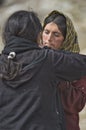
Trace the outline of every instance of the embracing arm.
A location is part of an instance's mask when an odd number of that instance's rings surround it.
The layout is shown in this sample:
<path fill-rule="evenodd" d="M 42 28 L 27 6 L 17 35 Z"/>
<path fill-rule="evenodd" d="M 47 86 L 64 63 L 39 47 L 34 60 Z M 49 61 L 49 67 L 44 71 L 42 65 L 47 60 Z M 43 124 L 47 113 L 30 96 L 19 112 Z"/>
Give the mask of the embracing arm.
<path fill-rule="evenodd" d="M 86 76 L 86 55 L 82 55 L 73 53 L 63 53 L 56 51 L 53 55 L 52 60 L 53 58 L 54 67 L 56 75 L 59 79 L 70 81 L 76 80 L 82 78 L 80 77 Z"/>
<path fill-rule="evenodd" d="M 82 79 L 72 82 L 65 81 L 60 83 L 59 86 L 61 97 L 63 105 L 65 111 L 69 113 L 77 113 L 81 111 L 84 107 L 86 103 L 86 77 L 83 77 Z"/>

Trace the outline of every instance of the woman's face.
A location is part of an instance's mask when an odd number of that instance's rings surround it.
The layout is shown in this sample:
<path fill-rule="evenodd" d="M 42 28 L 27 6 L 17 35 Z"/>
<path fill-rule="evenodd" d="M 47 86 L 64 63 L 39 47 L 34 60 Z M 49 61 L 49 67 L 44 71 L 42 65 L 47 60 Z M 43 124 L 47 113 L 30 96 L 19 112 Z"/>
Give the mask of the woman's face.
<path fill-rule="evenodd" d="M 62 44 L 64 40 L 64 38 L 61 32 L 58 27 L 55 23 L 51 22 L 52 23 L 48 23 L 45 27 L 42 34 L 43 45 L 46 46 L 50 47 L 54 49 L 58 49 Z"/>

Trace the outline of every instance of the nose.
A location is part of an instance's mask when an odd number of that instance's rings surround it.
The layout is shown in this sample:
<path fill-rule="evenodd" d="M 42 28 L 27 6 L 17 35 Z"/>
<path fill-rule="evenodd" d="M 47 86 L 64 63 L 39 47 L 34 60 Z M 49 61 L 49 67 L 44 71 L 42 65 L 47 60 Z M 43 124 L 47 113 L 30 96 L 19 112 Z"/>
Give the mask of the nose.
<path fill-rule="evenodd" d="M 48 41 L 51 41 L 52 40 L 52 36 L 51 32 L 48 36 Z"/>

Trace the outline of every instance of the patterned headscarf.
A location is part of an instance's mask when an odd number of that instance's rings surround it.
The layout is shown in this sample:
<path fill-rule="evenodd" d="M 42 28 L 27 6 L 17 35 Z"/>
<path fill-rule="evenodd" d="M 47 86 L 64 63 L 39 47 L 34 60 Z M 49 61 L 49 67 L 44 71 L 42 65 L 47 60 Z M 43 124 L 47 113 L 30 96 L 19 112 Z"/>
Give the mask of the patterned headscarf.
<path fill-rule="evenodd" d="M 59 14 L 55 17 L 58 17 L 58 15 L 63 15 L 66 19 L 66 27 L 67 27 L 65 40 L 64 41 L 60 48 L 58 49 L 63 50 L 64 50 L 72 52 L 79 53 L 80 51 L 79 44 L 78 43 L 77 34 L 74 27 L 72 22 L 70 18 L 62 13 L 63 12 L 60 12 L 56 10 L 53 11 L 46 17 L 44 21 L 48 18 L 54 14 Z M 45 21 L 43 27 L 46 26 L 45 23 Z"/>

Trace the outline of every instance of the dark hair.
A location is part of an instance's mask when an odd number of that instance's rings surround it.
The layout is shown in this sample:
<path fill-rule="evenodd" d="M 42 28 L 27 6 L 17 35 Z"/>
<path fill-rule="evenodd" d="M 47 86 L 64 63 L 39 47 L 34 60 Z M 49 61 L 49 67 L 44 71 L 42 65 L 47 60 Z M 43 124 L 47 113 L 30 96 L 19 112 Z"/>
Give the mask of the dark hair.
<path fill-rule="evenodd" d="M 65 16 L 56 11 L 53 11 L 45 18 L 43 28 L 44 29 L 47 24 L 51 22 L 53 22 L 57 25 L 59 29 L 62 33 L 65 39 L 66 35 L 66 30 L 67 32 L 66 24 L 66 20 Z"/>
<path fill-rule="evenodd" d="M 35 41 L 37 41 L 37 37 L 40 32 L 41 30 L 42 32 L 42 27 L 39 19 L 36 13 L 32 11 L 31 11 L 19 10 L 21 11 L 17 11 L 10 16 L 7 21 L 5 25 L 4 31 L 3 34 L 3 39 L 5 42 L 6 44 L 11 36 L 16 36 L 30 40 L 37 42 Z"/>

